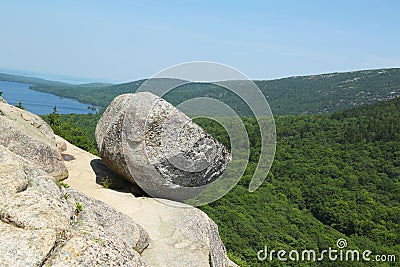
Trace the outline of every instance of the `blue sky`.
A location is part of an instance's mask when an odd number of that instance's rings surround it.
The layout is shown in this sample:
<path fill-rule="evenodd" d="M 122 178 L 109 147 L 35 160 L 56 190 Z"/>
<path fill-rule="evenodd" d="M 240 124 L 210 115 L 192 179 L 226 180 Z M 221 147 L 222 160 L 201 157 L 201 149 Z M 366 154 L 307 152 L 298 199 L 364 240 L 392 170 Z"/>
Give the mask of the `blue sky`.
<path fill-rule="evenodd" d="M 237 68 L 252 79 L 268 79 L 299 75 L 387 67 L 399 67 L 400 57 L 400 1 L 370 1 L 366 0 L 354 1 L 284 1 L 174 1 L 72 0 L 0 1 L 0 21 L 2 37 L 0 41 L 0 70 L 36 74 L 49 78 L 60 77 L 81 77 L 88 81 L 96 80 L 118 82 L 135 80 L 148 77 L 169 66 L 189 61 L 214 61 Z"/>

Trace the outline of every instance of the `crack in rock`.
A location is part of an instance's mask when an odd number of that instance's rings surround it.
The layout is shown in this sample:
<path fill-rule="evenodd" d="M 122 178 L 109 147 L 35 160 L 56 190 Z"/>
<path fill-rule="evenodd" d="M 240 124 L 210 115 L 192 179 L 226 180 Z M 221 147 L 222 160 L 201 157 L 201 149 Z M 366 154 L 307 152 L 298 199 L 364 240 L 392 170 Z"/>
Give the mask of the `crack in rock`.
<path fill-rule="evenodd" d="M 7 213 L 3 211 L 0 211 L 0 221 L 2 221 L 2 222 L 18 228 L 25 228 L 25 225 L 21 222 L 13 218 L 12 217 L 12 216 Z"/>
<path fill-rule="evenodd" d="M 39 266 L 42 267 L 42 266 L 46 266 L 50 263 L 51 264 L 52 259 L 56 256 L 57 252 L 66 244 L 68 240 L 67 238 L 66 231 L 64 230 L 62 231 L 57 233 L 57 237 L 52 247 L 44 258 Z"/>

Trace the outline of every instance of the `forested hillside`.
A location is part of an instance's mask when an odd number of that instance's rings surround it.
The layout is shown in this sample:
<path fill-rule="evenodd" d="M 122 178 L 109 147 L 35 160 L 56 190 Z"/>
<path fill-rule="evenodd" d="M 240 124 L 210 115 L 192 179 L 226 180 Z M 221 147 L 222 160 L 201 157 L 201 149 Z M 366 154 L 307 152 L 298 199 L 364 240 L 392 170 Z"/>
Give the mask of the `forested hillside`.
<path fill-rule="evenodd" d="M 335 239 L 345 237 L 352 248 L 371 249 L 376 253 L 397 254 L 400 248 L 400 123 L 400 99 L 328 115 L 276 117 L 278 139 L 277 150 L 273 166 L 267 180 L 260 189 L 252 193 L 246 191 L 250 176 L 245 176 L 237 187 L 222 199 L 202 208 L 220 225 L 220 230 L 229 250 L 236 255 L 240 255 L 250 266 L 260 266 L 254 256 L 258 248 L 262 248 L 265 243 L 269 248 L 286 249 L 313 248 L 319 251 L 335 244 Z M 214 129 L 208 125 L 202 125 L 213 134 Z M 251 174 L 255 166 L 251 164 L 247 170 Z M 250 139 L 255 140 L 258 136 L 254 134 Z M 247 123 L 247 128 L 255 124 Z M 378 266 L 384 266 L 381 262 Z"/>
<path fill-rule="evenodd" d="M 255 81 L 267 99 L 275 115 L 318 114 L 339 111 L 379 101 L 393 99 L 400 96 L 400 69 L 380 69 L 360 71 L 295 77 L 266 81 Z M 52 93 L 64 97 L 72 98 L 91 105 L 107 107 L 114 97 L 121 94 L 135 92 L 145 80 L 116 85 L 98 84 L 71 85 L 40 80 L 36 82 L 30 78 L 23 79 L 19 76 L 15 78 L 0 74 L 0 79 L 29 83 L 33 84 L 32 89 Z M 241 115 L 251 115 L 247 106 L 236 95 L 216 85 L 193 83 L 175 89 L 168 94 L 164 98 L 173 104 L 177 104 L 188 99 L 201 96 L 216 98 L 226 103 L 232 107 Z"/>
<path fill-rule="evenodd" d="M 276 155 L 271 171 L 263 185 L 253 193 L 246 191 L 257 161 L 257 156 L 259 149 L 259 133 L 253 118 L 243 118 L 249 133 L 252 146 L 252 156 L 245 175 L 234 189 L 221 199 L 202 208 L 219 226 L 220 233 L 232 258 L 243 266 L 266 266 L 267 263 L 257 261 L 256 253 L 266 245 L 271 249 L 298 249 L 314 249 L 319 252 L 330 247 L 336 248 L 336 240 L 343 238 L 347 239 L 349 249 L 372 250 L 373 254 L 398 255 L 400 249 L 400 98 L 332 114 L 288 116 L 276 117 L 278 139 Z M 56 131 L 79 146 L 89 148 L 87 139 L 93 138 L 94 126 L 98 117 L 94 115 L 59 116 L 65 125 Z M 197 122 L 225 144 L 228 138 L 218 124 L 200 118 Z M 388 263 L 340 262 L 341 266 L 395 266 Z M 325 261 L 321 263 L 302 262 L 301 266 L 337 266 L 337 263 Z M 282 263 L 276 260 L 270 266 L 300 266 L 294 262 Z M 74 127 L 83 132 L 81 141 L 74 132 Z M 68 122 L 68 116 L 74 123 Z M 94 144 L 93 139 L 89 144 Z"/>

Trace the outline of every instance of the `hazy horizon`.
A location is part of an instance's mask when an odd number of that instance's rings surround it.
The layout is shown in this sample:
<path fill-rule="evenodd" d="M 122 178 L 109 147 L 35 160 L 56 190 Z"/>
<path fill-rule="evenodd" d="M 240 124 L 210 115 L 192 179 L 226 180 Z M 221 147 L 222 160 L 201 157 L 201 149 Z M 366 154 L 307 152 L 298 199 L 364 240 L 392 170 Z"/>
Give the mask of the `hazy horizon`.
<path fill-rule="evenodd" d="M 125 81 L 116 81 L 96 80 L 89 78 L 69 76 L 64 75 L 52 74 L 46 74 L 34 73 L 27 71 L 9 70 L 0 68 L 0 73 L 30 77 L 39 78 L 51 81 L 61 82 L 78 85 L 78 84 L 101 83 L 117 84 L 133 82 L 150 78 L 151 77 L 145 77 L 133 80 Z M 339 71 L 319 73 L 312 73 L 308 74 L 294 75 L 279 77 L 268 79 L 252 79 L 253 81 L 274 80 L 289 78 L 294 77 L 308 76 L 330 74 L 335 73 L 339 73 L 354 72 L 371 70 L 386 69 L 396 69 L 400 68 L 400 67 L 384 67 L 380 68 L 376 68 L 364 69 L 353 70 Z"/>
<path fill-rule="evenodd" d="M 164 69 L 177 64 L 193 61 L 210 61 L 228 65 L 241 71 L 252 79 L 257 80 L 337 72 L 399 67 L 400 53 L 398 46 L 400 39 L 397 27 L 399 20 L 397 12 L 400 8 L 400 2 L 388 0 L 383 2 L 369 0 L 317 2 L 311 0 L 270 2 L 264 1 L 254 1 L 250 3 L 235 1 L 167 1 L 152 0 L 144 2 L 122 0 L 116 1 L 78 1 L 74 0 L 48 1 L 2 1 L 0 20 L 3 30 L 4 41 L 0 43 L 0 68 L 19 73 L 32 73 L 36 76 L 47 78 L 56 77 L 65 80 L 92 82 L 96 81 L 118 83 L 147 78 Z"/>

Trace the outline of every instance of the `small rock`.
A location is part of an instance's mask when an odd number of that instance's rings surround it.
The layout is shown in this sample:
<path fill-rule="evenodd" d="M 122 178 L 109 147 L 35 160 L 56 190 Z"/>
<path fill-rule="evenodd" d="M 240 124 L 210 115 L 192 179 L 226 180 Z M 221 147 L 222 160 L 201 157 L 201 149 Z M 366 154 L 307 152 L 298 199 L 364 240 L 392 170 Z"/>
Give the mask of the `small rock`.
<path fill-rule="evenodd" d="M 61 138 L 59 136 L 55 135 L 56 143 L 56 145 L 60 153 L 65 152 L 67 149 L 67 145 L 65 141 Z"/>

